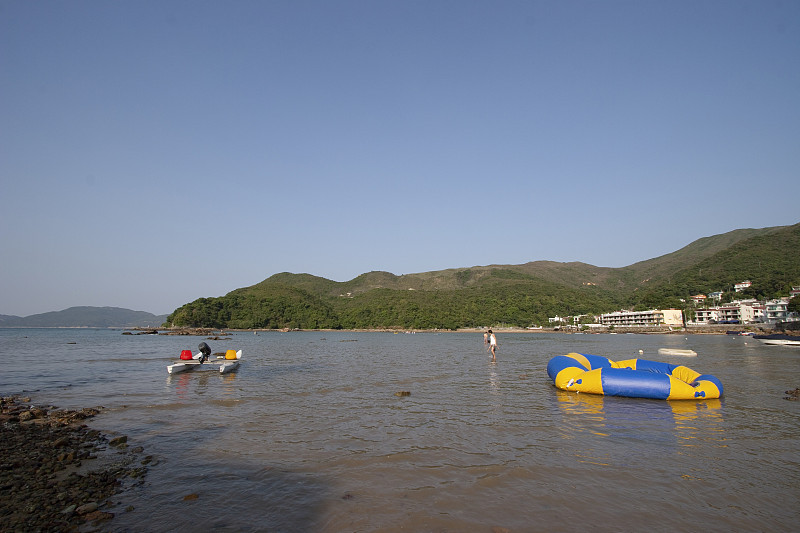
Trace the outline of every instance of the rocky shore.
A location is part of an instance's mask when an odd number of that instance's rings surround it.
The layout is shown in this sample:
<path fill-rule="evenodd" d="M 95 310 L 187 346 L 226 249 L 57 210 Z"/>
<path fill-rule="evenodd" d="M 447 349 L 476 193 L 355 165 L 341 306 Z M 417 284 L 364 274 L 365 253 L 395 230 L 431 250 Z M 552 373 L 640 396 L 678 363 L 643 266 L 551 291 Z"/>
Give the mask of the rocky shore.
<path fill-rule="evenodd" d="M 140 484 L 153 457 L 144 456 L 141 448 L 129 448 L 125 436 L 110 438 L 84 424 L 85 420 L 99 413 L 99 409 L 66 410 L 33 406 L 27 397 L 11 396 L 0 398 L 0 520 L 2 531 L 37 531 L 50 532 L 103 530 L 120 504 L 111 499 L 129 485 Z"/>

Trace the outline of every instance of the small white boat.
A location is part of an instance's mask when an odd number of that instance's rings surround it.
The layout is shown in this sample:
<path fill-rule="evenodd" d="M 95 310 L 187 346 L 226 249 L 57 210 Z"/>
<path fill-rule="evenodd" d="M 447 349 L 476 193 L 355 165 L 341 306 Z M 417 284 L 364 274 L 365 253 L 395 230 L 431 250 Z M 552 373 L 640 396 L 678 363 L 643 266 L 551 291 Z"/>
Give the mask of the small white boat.
<path fill-rule="evenodd" d="M 239 367 L 242 354 L 242 350 L 236 351 L 234 356 L 233 350 L 228 350 L 227 356 L 217 356 L 216 360 L 211 360 L 203 362 L 198 358 L 193 358 L 189 360 L 182 360 L 167 366 L 167 370 L 169 374 L 173 374 L 200 369 L 205 371 L 218 369 L 221 374 L 227 373 L 237 369 Z"/>
<path fill-rule="evenodd" d="M 694 350 L 686 349 L 664 348 L 658 348 L 658 355 L 669 355 L 676 356 L 693 357 L 698 355 Z"/>
<path fill-rule="evenodd" d="M 800 336 L 781 334 L 771 334 L 769 335 L 754 335 L 753 337 L 763 343 L 769 345 L 796 346 L 800 346 Z"/>

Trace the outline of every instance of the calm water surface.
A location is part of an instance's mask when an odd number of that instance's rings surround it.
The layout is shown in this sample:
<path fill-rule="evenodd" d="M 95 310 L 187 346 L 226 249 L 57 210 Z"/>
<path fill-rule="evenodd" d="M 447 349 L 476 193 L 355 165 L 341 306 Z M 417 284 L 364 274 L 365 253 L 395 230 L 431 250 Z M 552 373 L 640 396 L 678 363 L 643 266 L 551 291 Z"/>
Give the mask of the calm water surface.
<path fill-rule="evenodd" d="M 168 377 L 165 366 L 184 349 L 195 350 L 204 337 L 124 336 L 118 330 L 0 330 L 0 395 L 25 392 L 37 403 L 69 407 L 106 406 L 90 425 L 111 434 L 124 434 L 160 461 L 148 471 L 146 482 L 120 496 L 110 531 L 410 531 L 415 532 L 508 531 L 791 531 L 800 523 L 800 403 L 784 400 L 784 391 L 800 387 L 800 350 L 733 336 L 669 335 L 563 335 L 499 332 L 498 363 L 491 364 L 480 333 L 403 334 L 334 332 L 235 333 L 226 341 L 207 341 L 215 352 L 243 348 L 244 356 L 239 372 L 225 376 L 206 371 Z M 672 402 L 580 395 L 555 390 L 546 374 L 549 358 L 573 351 L 603 355 L 615 360 L 636 357 L 682 364 L 720 378 L 726 391 L 723 400 Z M 659 347 L 690 348 L 699 354 L 692 359 L 657 355 Z"/>

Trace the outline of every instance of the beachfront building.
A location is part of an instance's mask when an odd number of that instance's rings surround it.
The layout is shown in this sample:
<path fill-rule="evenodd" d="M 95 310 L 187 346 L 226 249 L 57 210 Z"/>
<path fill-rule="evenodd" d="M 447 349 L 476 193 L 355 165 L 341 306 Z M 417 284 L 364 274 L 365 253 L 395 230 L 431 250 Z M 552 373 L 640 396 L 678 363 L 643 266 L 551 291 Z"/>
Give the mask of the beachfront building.
<path fill-rule="evenodd" d="M 753 317 L 752 322 L 756 323 L 765 321 L 766 313 L 766 307 L 763 302 L 757 301 L 751 306 L 753 311 Z"/>
<path fill-rule="evenodd" d="M 789 315 L 788 312 L 788 308 L 789 298 L 780 298 L 765 302 L 765 322 L 772 323 L 786 321 Z"/>
<path fill-rule="evenodd" d="M 717 308 L 703 308 L 695 310 L 695 319 L 693 323 L 698 324 L 704 324 L 715 323 L 719 321 L 719 314 Z"/>
<path fill-rule="evenodd" d="M 600 318 L 600 324 L 607 326 L 612 326 L 637 327 L 663 325 L 672 326 L 683 326 L 683 315 L 681 310 L 675 309 L 666 309 L 664 310 L 634 311 L 619 311 L 601 315 Z"/>
<path fill-rule="evenodd" d="M 696 310 L 694 324 L 725 323 L 755 323 L 764 321 L 765 313 L 765 306 L 763 303 L 753 299 L 734 301 L 724 305 L 700 309 Z"/>
<path fill-rule="evenodd" d="M 592 327 L 600 327 L 602 324 L 592 323 L 594 324 L 587 323 L 587 320 L 597 321 L 597 316 L 583 314 L 569 317 L 563 317 L 557 316 L 548 318 L 551 327 L 557 327 L 565 326 L 569 328 L 577 328 L 585 326 Z"/>

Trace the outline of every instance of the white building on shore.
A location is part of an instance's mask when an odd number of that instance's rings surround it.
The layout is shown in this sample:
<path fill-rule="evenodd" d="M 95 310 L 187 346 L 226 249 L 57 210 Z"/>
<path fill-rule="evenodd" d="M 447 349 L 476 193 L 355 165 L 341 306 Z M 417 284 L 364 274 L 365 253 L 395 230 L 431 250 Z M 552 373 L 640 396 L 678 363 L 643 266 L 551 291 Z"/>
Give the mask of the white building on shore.
<path fill-rule="evenodd" d="M 753 299 L 734 301 L 727 304 L 713 307 L 698 309 L 695 312 L 695 318 L 692 324 L 727 323 L 761 323 L 767 321 L 767 308 L 764 303 Z M 777 306 L 774 312 L 778 312 Z"/>
<path fill-rule="evenodd" d="M 601 315 L 600 320 L 601 325 L 610 326 L 638 327 L 664 325 L 671 326 L 683 326 L 683 314 L 681 310 L 677 309 L 666 309 L 664 310 L 632 311 L 619 311 Z"/>
<path fill-rule="evenodd" d="M 765 304 L 765 322 L 772 323 L 786 321 L 789 317 L 788 308 L 789 298 L 787 297 L 766 301 Z"/>

